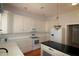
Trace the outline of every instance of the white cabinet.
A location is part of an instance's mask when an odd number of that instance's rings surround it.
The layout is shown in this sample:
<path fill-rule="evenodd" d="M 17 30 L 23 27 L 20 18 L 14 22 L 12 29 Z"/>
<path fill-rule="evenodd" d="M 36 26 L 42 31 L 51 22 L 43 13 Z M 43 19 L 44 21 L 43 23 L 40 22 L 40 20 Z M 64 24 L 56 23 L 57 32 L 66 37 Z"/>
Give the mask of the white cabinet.
<path fill-rule="evenodd" d="M 17 33 L 30 32 L 31 31 L 34 24 L 31 18 L 30 17 L 26 17 L 21 15 L 18 15 L 14 14 L 13 25 L 13 33 Z"/>
<path fill-rule="evenodd" d="M 45 30 L 45 26 L 44 21 L 39 19 L 39 18 L 36 17 L 26 16 L 15 14 L 8 11 L 4 11 L 2 15 L 2 20 L 1 17 L 1 13 L 0 16 L 0 28 L 4 30 L 0 32 L 5 33 L 19 33 L 28 32 L 32 31 L 32 28 L 36 28 L 38 32 L 44 32 Z"/>
<path fill-rule="evenodd" d="M 20 15 L 18 15 L 14 14 L 13 25 L 13 33 L 17 33 L 30 32 L 31 31 L 33 26 L 33 22 L 32 22 L 31 18 Z"/>
<path fill-rule="evenodd" d="M 13 14 L 13 13 L 6 11 L 4 11 L 4 12 L 0 14 L 0 30 L 3 30 L 1 31 L 0 32 L 0 34 L 15 33 L 18 33 L 23 32 L 24 26 L 23 20 L 24 22 L 23 17 L 23 16 Z M 1 17 L 1 15 L 2 15 L 2 16 Z"/>
<path fill-rule="evenodd" d="M 0 31 L 1 29 L 0 34 L 4 34 L 11 33 L 13 31 L 11 30 L 12 28 L 11 29 L 12 25 L 11 27 L 12 22 L 11 24 L 12 19 L 8 17 L 12 16 L 11 15 L 8 11 L 4 11 L 4 12 L 0 14 Z"/>
<path fill-rule="evenodd" d="M 45 21 L 43 21 L 38 18 L 36 20 L 36 17 L 26 16 L 15 14 L 14 13 L 13 24 L 13 33 L 19 33 L 24 32 L 28 32 L 32 31 L 32 28 L 36 28 L 38 30 L 36 31 L 43 32 L 45 31 L 45 27 L 44 24 L 45 26 L 44 22 Z"/>
<path fill-rule="evenodd" d="M 24 24 L 23 21 L 24 21 L 23 16 L 18 15 L 14 15 L 13 24 L 13 33 L 19 33 L 23 32 L 24 27 L 23 24 Z"/>
<path fill-rule="evenodd" d="M 23 38 L 19 37 L 21 38 L 17 38 L 13 40 L 16 41 L 16 42 L 23 53 L 28 52 L 32 50 L 32 40 L 31 39 L 26 37 L 27 38 Z"/>
<path fill-rule="evenodd" d="M 2 27 L 1 29 L 2 24 L 1 20 L 2 22 L 1 12 L 0 14 L 0 34 L 2 29 Z"/>
<path fill-rule="evenodd" d="M 34 26 L 34 20 L 30 17 L 24 17 L 24 32 L 28 32 L 32 31 L 32 29 Z"/>
<path fill-rule="evenodd" d="M 2 26 L 2 34 L 7 33 L 8 33 L 7 29 L 8 31 L 8 12 L 3 11 L 5 12 L 2 14 L 2 22 L 1 20 L 2 24 L 1 28 Z"/>
<path fill-rule="evenodd" d="M 60 52 L 60 51 L 55 49 L 42 44 L 41 45 L 41 55 L 43 55 L 43 51 L 44 51 L 51 55 L 52 56 L 69 56 L 69 55 L 62 52 Z"/>

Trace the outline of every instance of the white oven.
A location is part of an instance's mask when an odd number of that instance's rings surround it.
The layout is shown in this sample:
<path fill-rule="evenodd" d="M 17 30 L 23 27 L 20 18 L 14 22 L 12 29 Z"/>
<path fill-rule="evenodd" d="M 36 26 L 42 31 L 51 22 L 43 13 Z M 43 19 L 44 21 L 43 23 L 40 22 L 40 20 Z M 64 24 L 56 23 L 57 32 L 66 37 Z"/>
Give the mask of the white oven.
<path fill-rule="evenodd" d="M 34 50 L 40 48 L 40 43 L 38 34 L 37 29 L 38 28 L 32 28 L 31 34 L 32 44 L 32 50 Z"/>
<path fill-rule="evenodd" d="M 33 41 L 33 46 L 32 44 L 33 50 L 40 48 L 40 45 L 39 40 L 35 39 Z"/>
<path fill-rule="evenodd" d="M 39 39 L 38 37 L 32 37 L 32 50 L 34 50 L 40 48 L 40 44 Z"/>

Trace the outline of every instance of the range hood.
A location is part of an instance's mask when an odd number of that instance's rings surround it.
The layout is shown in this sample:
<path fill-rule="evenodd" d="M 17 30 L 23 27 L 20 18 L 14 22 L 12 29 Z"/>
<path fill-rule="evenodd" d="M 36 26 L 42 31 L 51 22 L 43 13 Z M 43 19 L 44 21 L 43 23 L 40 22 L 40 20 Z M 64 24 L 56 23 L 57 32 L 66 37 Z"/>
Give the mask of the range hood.
<path fill-rule="evenodd" d="M 4 4 L 0 3 L 0 13 L 3 13 L 3 5 Z"/>

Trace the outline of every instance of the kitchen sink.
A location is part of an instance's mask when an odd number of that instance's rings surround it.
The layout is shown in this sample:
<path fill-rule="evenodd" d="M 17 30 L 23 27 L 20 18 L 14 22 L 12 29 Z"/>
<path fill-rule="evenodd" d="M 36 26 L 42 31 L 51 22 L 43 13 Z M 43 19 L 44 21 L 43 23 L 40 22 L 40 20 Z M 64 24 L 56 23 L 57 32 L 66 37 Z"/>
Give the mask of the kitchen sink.
<path fill-rule="evenodd" d="M 7 51 L 1 50 L 0 51 L 0 56 L 7 56 L 9 54 L 5 52 Z"/>

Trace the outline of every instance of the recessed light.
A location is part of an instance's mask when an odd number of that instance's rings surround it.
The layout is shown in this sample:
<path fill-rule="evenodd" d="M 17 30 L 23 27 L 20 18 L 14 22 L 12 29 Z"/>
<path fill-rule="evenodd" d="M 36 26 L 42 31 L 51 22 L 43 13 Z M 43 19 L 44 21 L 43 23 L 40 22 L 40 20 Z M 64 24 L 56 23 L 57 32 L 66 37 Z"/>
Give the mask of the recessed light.
<path fill-rule="evenodd" d="M 41 6 L 40 9 L 44 9 L 46 7 Z"/>
<path fill-rule="evenodd" d="M 27 10 L 27 7 L 24 7 L 25 10 Z"/>

